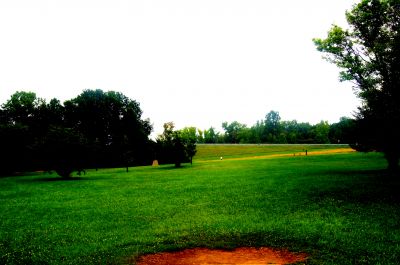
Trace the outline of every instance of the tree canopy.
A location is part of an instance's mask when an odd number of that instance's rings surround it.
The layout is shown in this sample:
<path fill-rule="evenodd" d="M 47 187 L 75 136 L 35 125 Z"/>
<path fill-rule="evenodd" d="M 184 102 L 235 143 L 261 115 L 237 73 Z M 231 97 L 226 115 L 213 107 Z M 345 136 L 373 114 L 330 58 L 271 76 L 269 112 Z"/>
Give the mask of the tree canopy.
<path fill-rule="evenodd" d="M 198 138 L 197 132 L 196 128 L 192 127 L 187 127 L 181 130 L 175 130 L 175 126 L 173 122 L 168 122 L 164 124 L 164 130 L 162 134 L 158 136 L 156 141 L 157 145 L 157 157 L 161 163 L 166 164 L 172 163 L 175 164 L 175 167 L 181 167 L 181 164 L 185 162 L 192 162 L 193 157 L 196 152 L 196 142 Z"/>
<path fill-rule="evenodd" d="M 86 90 L 76 97 L 61 104 L 59 100 L 53 99 L 48 103 L 43 99 L 37 98 L 34 92 L 16 92 L 11 97 L 0 109 L 0 139 L 2 146 L 2 151 L 6 160 L 1 169 L 2 173 L 8 174 L 13 172 L 29 170 L 54 170 L 63 177 L 69 177 L 73 171 L 91 167 L 107 167 L 137 165 L 149 163 L 152 151 L 148 136 L 152 129 L 150 121 L 141 119 L 142 111 L 138 103 L 122 94 L 114 91 L 105 92 L 99 89 L 95 90 Z"/>
<path fill-rule="evenodd" d="M 149 165 L 153 159 L 158 159 L 160 164 L 170 163 L 180 167 L 182 163 L 191 162 L 196 152 L 196 143 L 347 143 L 354 121 L 345 117 L 338 123 L 330 125 L 325 121 L 313 125 L 292 121 L 282 121 L 278 111 L 269 111 L 262 120 L 250 127 L 237 121 L 221 123 L 225 133 L 218 132 L 213 126 L 203 131 L 192 126 L 176 130 L 173 122 L 165 123 L 163 133 L 154 141 L 148 139 L 153 127 L 148 119 L 143 119 L 139 103 L 118 92 L 98 90 L 85 90 L 76 97 L 61 103 L 57 98 L 47 102 L 32 92 L 16 92 L 0 108 L 0 143 L 2 154 L 0 174 L 12 174 L 18 172 L 38 170 L 55 171 L 62 177 L 67 178 L 75 171 L 81 171 L 87 168 L 112 167 L 126 167 L 140 165 Z"/>
<path fill-rule="evenodd" d="M 366 151 L 382 151 L 387 159 L 389 169 L 393 171 L 399 171 L 400 145 L 400 51 L 400 0 L 364 0 L 353 6 L 352 10 L 345 13 L 349 26 L 347 30 L 335 24 L 329 31 L 328 36 L 324 39 L 315 38 L 314 42 L 318 50 L 324 54 L 326 60 L 337 65 L 341 69 L 340 80 L 353 82 L 356 93 L 362 100 L 362 105 L 358 109 L 356 127 L 356 149 Z"/>
<path fill-rule="evenodd" d="M 222 135 L 214 130 L 212 127 L 208 130 L 204 130 L 204 143 L 253 143 L 284 144 L 306 144 L 328 144 L 330 143 L 335 144 L 339 143 L 348 144 L 353 143 L 353 138 L 348 135 L 352 133 L 354 125 L 352 118 L 342 117 L 338 123 L 329 124 L 327 121 L 321 121 L 314 125 L 307 123 L 294 120 L 290 121 L 282 121 L 278 111 L 272 110 L 265 115 L 265 119 L 257 121 L 253 126 L 249 127 L 236 121 L 229 123 L 225 121 L 222 125 L 225 132 Z M 197 142 L 201 142 L 199 138 Z M 212 132 L 213 137 L 210 136 Z"/>

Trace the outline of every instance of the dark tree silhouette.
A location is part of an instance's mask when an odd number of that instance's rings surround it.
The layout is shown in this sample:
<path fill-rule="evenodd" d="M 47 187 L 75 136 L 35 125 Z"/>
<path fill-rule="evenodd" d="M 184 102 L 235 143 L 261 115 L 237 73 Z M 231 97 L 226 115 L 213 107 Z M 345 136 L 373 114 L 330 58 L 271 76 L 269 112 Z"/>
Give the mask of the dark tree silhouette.
<path fill-rule="evenodd" d="M 358 96 L 362 99 L 363 105 L 358 109 L 357 120 L 357 136 L 355 148 L 364 151 L 374 150 L 383 152 L 388 162 L 388 167 L 391 172 L 399 172 L 400 144 L 400 38 L 400 4 L 398 0 L 363 0 L 355 6 L 346 15 L 350 29 L 344 29 L 336 25 L 331 28 L 326 39 L 314 39 L 317 49 L 324 53 L 326 59 L 335 64 L 341 69 L 340 76 L 341 81 L 352 81 Z"/>

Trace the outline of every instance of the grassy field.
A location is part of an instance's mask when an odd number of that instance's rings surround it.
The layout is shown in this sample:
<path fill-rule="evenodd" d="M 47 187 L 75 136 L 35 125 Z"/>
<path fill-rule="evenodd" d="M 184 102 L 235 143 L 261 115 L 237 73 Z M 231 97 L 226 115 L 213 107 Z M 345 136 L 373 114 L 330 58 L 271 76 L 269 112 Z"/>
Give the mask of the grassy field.
<path fill-rule="evenodd" d="M 69 181 L 62 180 L 54 174 L 34 173 L 22 176 L 0 178 L 0 264 L 115 264 L 131 261 L 140 254 L 195 247 L 230 248 L 241 246 L 266 246 L 310 253 L 308 264 L 400 264 L 400 215 L 399 180 L 387 179 L 383 170 L 387 166 L 381 154 L 373 153 L 366 154 L 350 152 L 344 148 L 337 154 L 331 145 L 314 149 L 307 145 L 308 156 L 302 155 L 303 147 L 293 146 L 267 146 L 236 146 L 200 146 L 192 166 L 186 165 L 179 170 L 169 166 L 131 168 L 127 174 L 124 169 L 89 170 L 87 174 Z"/>
<path fill-rule="evenodd" d="M 195 158 L 198 161 L 219 160 L 222 156 L 223 159 L 242 158 L 264 158 L 274 156 L 288 156 L 303 155 L 310 154 L 317 152 L 339 151 L 344 152 L 349 152 L 354 151 L 347 145 L 329 145 L 317 144 L 313 145 L 299 144 L 245 144 L 246 145 L 238 144 L 199 144 L 197 147 L 197 152 Z"/>

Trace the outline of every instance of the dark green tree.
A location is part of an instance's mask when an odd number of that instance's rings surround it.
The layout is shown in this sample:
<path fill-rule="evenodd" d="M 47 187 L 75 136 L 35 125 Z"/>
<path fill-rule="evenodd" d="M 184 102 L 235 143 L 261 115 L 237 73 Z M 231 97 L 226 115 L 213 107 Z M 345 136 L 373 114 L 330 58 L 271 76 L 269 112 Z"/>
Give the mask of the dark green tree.
<path fill-rule="evenodd" d="M 204 143 L 204 141 L 205 143 L 204 134 L 203 130 L 197 128 L 196 141 L 198 143 Z"/>
<path fill-rule="evenodd" d="M 97 168 L 97 165 L 108 166 L 124 166 L 142 164 L 147 164 L 150 159 L 149 143 L 148 138 L 152 129 L 150 122 L 141 118 L 142 112 L 139 105 L 136 101 L 130 99 L 121 93 L 111 91 L 105 92 L 99 89 L 95 90 L 86 90 L 77 97 L 64 103 L 65 107 L 65 120 L 68 128 L 72 128 L 84 135 L 87 140 L 87 144 L 91 147 L 93 160 L 91 165 Z"/>
<path fill-rule="evenodd" d="M 210 129 L 204 130 L 204 142 L 207 143 L 217 143 L 218 139 L 218 132 L 215 131 L 215 128 L 212 127 L 208 128 Z"/>
<path fill-rule="evenodd" d="M 193 163 L 193 158 L 197 151 L 196 148 L 196 143 L 198 139 L 198 130 L 194 127 L 186 127 L 181 130 L 180 131 L 180 136 L 182 140 L 184 147 L 186 155 L 189 159 L 191 164 Z"/>
<path fill-rule="evenodd" d="M 175 126 L 173 122 L 168 122 L 163 125 L 164 129 L 163 134 L 159 135 L 156 141 L 158 146 L 157 151 L 158 158 L 160 163 L 167 164 L 174 163 L 176 168 L 181 167 L 182 162 L 187 162 L 189 161 L 187 153 L 185 147 L 184 141 L 181 135 L 181 132 L 174 130 Z"/>
<path fill-rule="evenodd" d="M 225 142 L 230 143 L 239 143 L 240 141 L 239 135 L 241 130 L 242 130 L 247 127 L 246 126 L 245 124 L 242 124 L 236 121 L 231 122 L 233 123 L 224 122 L 222 123 L 222 127 L 225 131 Z"/>
<path fill-rule="evenodd" d="M 337 123 L 331 124 L 329 130 L 329 138 L 331 143 L 344 144 L 352 144 L 356 141 L 354 139 L 355 129 L 355 120 L 347 117 L 341 117 L 339 122 Z"/>
<path fill-rule="evenodd" d="M 141 119 L 142 112 L 138 103 L 117 92 L 104 92 L 100 90 L 86 90 L 77 98 L 67 101 L 62 106 L 59 100 L 53 99 L 47 104 L 45 100 L 36 97 L 34 92 L 16 92 L 11 97 L 0 109 L 0 144 L 4 158 L 0 170 L 4 174 L 11 174 L 18 171 L 39 170 L 55 170 L 63 177 L 68 178 L 73 171 L 91 167 L 127 166 L 150 163 L 151 157 L 148 137 L 152 129 L 150 121 Z"/>
<path fill-rule="evenodd" d="M 330 127 L 328 122 L 326 121 L 321 121 L 321 122 L 315 125 L 314 128 L 313 133 L 314 131 L 314 142 L 317 143 L 322 144 L 326 144 L 330 143 L 329 140 L 329 129 Z"/>
<path fill-rule="evenodd" d="M 4 168 L 1 170 L 8 174 L 19 171 L 36 170 L 41 161 L 40 156 L 39 147 L 45 131 L 42 129 L 45 125 L 43 118 L 45 114 L 46 104 L 44 100 L 37 97 L 35 93 L 19 91 L 14 93 L 6 103 L 2 105 L 2 114 L 0 118 L 0 138 Z"/>
<path fill-rule="evenodd" d="M 297 129 L 296 131 L 297 139 L 296 143 L 311 143 L 315 142 L 312 135 L 312 131 L 313 127 L 310 123 L 306 123 L 302 122 L 297 124 Z"/>
<path fill-rule="evenodd" d="M 292 144 L 297 143 L 299 136 L 298 137 L 298 132 L 299 126 L 296 120 L 292 120 L 294 121 L 285 121 L 281 122 L 281 126 L 286 139 L 288 144 L 289 143 Z"/>
<path fill-rule="evenodd" d="M 400 2 L 396 0 L 363 0 L 346 13 L 349 29 L 344 29 L 336 25 L 331 28 L 326 39 L 313 39 L 319 51 L 324 53 L 326 59 L 330 62 L 335 64 L 341 69 L 340 76 L 340 81 L 352 81 L 358 96 L 362 99 L 362 105 L 359 109 L 356 117 L 357 123 L 357 140 L 356 150 L 374 150 L 383 152 L 388 162 L 389 171 L 395 172 L 399 171 L 400 145 L 400 38 Z"/>
<path fill-rule="evenodd" d="M 55 170 L 58 175 L 65 179 L 69 179 L 74 171 L 82 171 L 88 164 L 89 155 L 87 142 L 85 136 L 73 129 L 60 126 L 51 126 L 48 131 L 43 149 L 45 152 L 47 157 L 46 161 L 48 162 L 49 168 Z"/>
<path fill-rule="evenodd" d="M 37 97 L 35 93 L 32 92 L 16 91 L 6 103 L 2 105 L 6 120 L 7 123 L 15 124 L 19 124 L 28 126 L 32 126 L 35 122 L 35 118 L 37 113 L 38 106 L 43 104 L 43 100 Z"/>
<path fill-rule="evenodd" d="M 30 165 L 33 163 L 28 159 L 34 157 L 33 151 L 31 147 L 33 144 L 29 129 L 27 126 L 16 124 L 8 124 L 0 123 L 0 144 L 1 148 L 0 169 L 0 175 L 10 175 L 20 171 L 24 171 L 32 169 Z"/>
<path fill-rule="evenodd" d="M 266 142 L 265 127 L 264 119 L 259 121 L 257 121 L 256 124 L 251 127 L 251 142 L 254 143 L 262 143 Z"/>
<path fill-rule="evenodd" d="M 278 111 L 271 111 L 266 115 L 265 120 L 265 129 L 266 141 L 270 143 L 278 143 L 279 138 L 281 131 L 281 126 L 280 124 L 281 118 Z"/>

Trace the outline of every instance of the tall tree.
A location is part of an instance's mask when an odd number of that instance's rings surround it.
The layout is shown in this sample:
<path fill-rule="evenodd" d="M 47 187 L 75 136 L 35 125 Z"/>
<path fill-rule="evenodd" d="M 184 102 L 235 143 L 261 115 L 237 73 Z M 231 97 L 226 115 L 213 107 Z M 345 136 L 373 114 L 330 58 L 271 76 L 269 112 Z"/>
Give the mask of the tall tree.
<path fill-rule="evenodd" d="M 355 142 L 354 139 L 354 135 L 355 123 L 354 119 L 353 119 L 346 117 L 341 117 L 339 122 L 337 123 L 331 124 L 329 130 L 329 134 L 330 142 L 333 143 L 353 144 Z"/>
<path fill-rule="evenodd" d="M 86 138 L 89 146 L 92 146 L 93 156 L 98 161 L 93 161 L 94 164 L 101 164 L 104 166 L 121 166 L 121 161 L 126 167 L 126 164 L 143 164 L 147 158 L 148 148 L 148 137 L 152 129 L 150 122 L 141 118 L 142 112 L 139 105 L 136 101 L 130 99 L 121 93 L 111 91 L 105 92 L 99 89 L 95 90 L 85 90 L 77 97 L 64 103 L 67 128 L 73 128 L 83 134 Z"/>
<path fill-rule="evenodd" d="M 265 124 L 263 120 L 259 120 L 261 121 L 257 121 L 256 124 L 251 127 L 251 142 L 254 143 L 259 143 L 266 142 L 265 131 Z"/>
<path fill-rule="evenodd" d="M 74 129 L 61 126 L 51 126 L 48 131 L 43 149 L 46 154 L 46 160 L 48 164 L 48 169 L 55 170 L 58 175 L 65 179 L 70 178 L 72 173 L 75 171 L 80 171 L 88 166 L 88 160 L 91 154 L 88 152 L 89 146 L 88 146 L 84 135 Z"/>
<path fill-rule="evenodd" d="M 42 104 L 43 100 L 37 97 L 35 93 L 31 92 L 17 91 L 11 97 L 2 107 L 8 122 L 12 124 L 16 124 L 31 125 L 34 123 L 34 119 L 36 115 L 36 112 L 38 105 Z"/>
<path fill-rule="evenodd" d="M 0 138 L 1 148 L 4 155 L 4 172 L 9 173 L 36 169 L 37 165 L 40 161 L 38 153 L 38 145 L 43 135 L 43 130 L 44 124 L 42 119 L 44 115 L 46 107 L 46 102 L 42 99 L 37 97 L 35 93 L 31 92 L 16 91 L 6 103 L 2 105 L 2 113 L 0 123 Z"/>
<path fill-rule="evenodd" d="M 186 155 L 189 159 L 191 164 L 193 163 L 193 158 L 197 151 L 196 148 L 196 143 L 199 138 L 198 139 L 199 134 L 198 134 L 200 130 L 198 130 L 194 127 L 186 127 L 180 130 L 180 136 L 182 139 Z"/>
<path fill-rule="evenodd" d="M 299 127 L 297 121 L 295 120 L 291 121 L 285 121 L 281 122 L 281 126 L 286 139 L 288 143 L 293 144 L 293 143 L 297 143 L 298 139 L 298 135 L 297 132 Z"/>
<path fill-rule="evenodd" d="M 329 129 L 330 127 L 327 121 L 321 121 L 321 122 L 315 125 L 314 128 L 314 139 L 315 143 L 326 144 L 330 143 L 329 142 Z"/>
<path fill-rule="evenodd" d="M 280 123 L 281 118 L 278 111 L 271 111 L 266 115 L 265 120 L 265 127 L 266 141 L 272 143 L 278 143 L 279 136 L 281 132 L 281 128 Z"/>
<path fill-rule="evenodd" d="M 101 90 L 85 90 L 81 95 L 61 105 L 59 100 L 53 99 L 47 104 L 45 100 L 36 97 L 34 92 L 16 92 L 11 97 L 0 109 L 0 142 L 1 150 L 5 158 L 1 162 L 0 172 L 8 174 L 19 171 L 36 170 L 42 169 L 55 170 L 63 177 L 69 177 L 73 171 L 89 167 L 129 166 L 148 163 L 151 161 L 148 137 L 152 129 L 150 122 L 141 118 L 142 112 L 137 102 L 128 98 L 122 94 L 113 91 L 105 92 Z"/>
<path fill-rule="evenodd" d="M 204 130 L 204 142 L 207 143 L 216 143 L 218 140 L 218 132 L 215 131 L 215 128 L 211 127 L 208 129 Z"/>
<path fill-rule="evenodd" d="M 240 131 L 247 127 L 246 126 L 245 124 L 242 124 L 236 121 L 231 122 L 233 123 L 224 122 L 222 123 L 222 127 L 225 131 L 225 136 L 226 140 L 224 140 L 228 143 L 239 143 L 240 141 L 239 137 Z"/>
<path fill-rule="evenodd" d="M 358 131 L 356 140 L 358 144 L 357 149 L 382 151 L 387 159 L 389 171 L 399 172 L 400 144 L 400 38 L 400 2 L 396 0 L 364 0 L 353 6 L 352 10 L 346 13 L 347 21 L 350 26 L 348 30 L 335 25 L 331 28 L 326 39 L 313 39 L 319 51 L 324 53 L 326 59 L 330 62 L 335 64 L 341 69 L 340 76 L 340 81 L 352 81 L 358 96 L 362 99 L 363 105 L 358 109 L 357 120 Z"/>
<path fill-rule="evenodd" d="M 163 125 L 164 129 L 163 133 L 157 137 L 157 142 L 158 148 L 157 153 L 159 160 L 164 164 L 174 163 L 176 168 L 180 167 L 183 162 L 189 161 L 188 153 L 185 146 L 185 142 L 181 134 L 181 131 L 174 130 L 175 126 L 173 122 L 168 122 Z"/>

